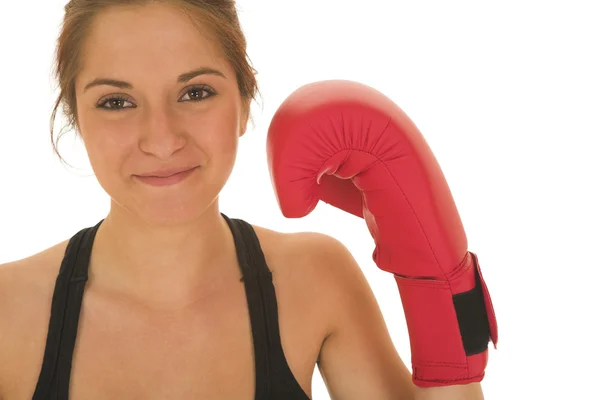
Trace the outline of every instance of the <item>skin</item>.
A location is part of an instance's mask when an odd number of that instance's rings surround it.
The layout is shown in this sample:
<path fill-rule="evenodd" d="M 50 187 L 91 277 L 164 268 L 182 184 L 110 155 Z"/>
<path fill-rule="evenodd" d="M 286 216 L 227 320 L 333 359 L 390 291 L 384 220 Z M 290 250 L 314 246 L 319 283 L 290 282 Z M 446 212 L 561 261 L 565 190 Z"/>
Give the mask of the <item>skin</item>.
<path fill-rule="evenodd" d="M 234 168 L 239 139 L 245 134 L 248 116 L 243 107 L 233 69 L 220 55 L 218 46 L 202 35 L 175 9 L 156 4 L 139 8 L 113 8 L 99 16 L 86 43 L 83 68 L 77 80 L 78 124 L 93 170 L 111 200 L 110 211 L 96 236 L 91 257 L 71 381 L 72 397 L 92 400 L 106 398 L 223 398 L 226 389 L 232 398 L 253 398 L 252 350 L 247 310 L 231 233 L 219 213 L 218 196 Z M 311 393 L 310 382 L 317 363 L 332 399 L 417 399 L 424 400 L 483 399 L 479 384 L 430 389 L 415 388 L 407 368 L 395 350 L 376 301 L 362 271 L 346 247 L 332 237 L 315 233 L 282 234 L 254 225 L 273 277 L 278 299 L 282 345 L 291 370 L 307 395 Z M 0 400 L 31 398 L 44 349 L 54 282 L 68 241 L 22 260 L 0 266 L 0 377 Z M 154 188 L 138 181 L 135 175 L 173 166 L 199 166 L 187 180 L 171 187 Z M 201 67 L 219 71 L 178 82 L 178 76 Z M 105 84 L 87 87 L 100 77 L 127 82 L 116 86 Z M 184 364 L 189 368 L 171 375 L 167 366 Z M 132 378 L 144 379 L 142 386 L 135 386 Z M 119 365 L 123 380 L 119 381 L 115 365 Z M 105 101 L 118 95 L 126 100 Z M 223 360 L 223 370 L 214 360 Z"/>
<path fill-rule="evenodd" d="M 96 177 L 111 199 L 110 212 L 98 232 L 95 244 L 99 261 L 107 266 L 96 274 L 99 281 L 117 290 L 132 294 L 146 301 L 186 304 L 195 301 L 196 282 L 208 279 L 220 263 L 230 232 L 219 214 L 218 195 L 232 172 L 237 152 L 239 138 L 244 134 L 247 122 L 233 69 L 220 55 L 217 45 L 203 37 L 175 10 L 162 6 L 147 6 L 144 11 L 113 9 L 98 19 L 86 47 L 86 58 L 77 83 L 77 101 L 80 130 Z M 159 169 L 180 166 L 200 166 L 184 183 L 170 187 L 155 188 L 141 183 L 134 176 Z M 182 74 L 205 66 L 220 71 L 224 76 L 204 75 L 196 77 L 183 84 L 178 84 L 175 79 Z M 105 85 L 84 89 L 91 81 L 105 77 L 130 82 L 133 88 L 124 90 Z M 121 92 L 130 100 L 102 104 L 103 109 L 98 108 L 99 103 Z M 119 40 L 105 40 L 104 35 L 112 32 L 119 36 Z M 119 111 L 105 110 L 115 106 Z"/>

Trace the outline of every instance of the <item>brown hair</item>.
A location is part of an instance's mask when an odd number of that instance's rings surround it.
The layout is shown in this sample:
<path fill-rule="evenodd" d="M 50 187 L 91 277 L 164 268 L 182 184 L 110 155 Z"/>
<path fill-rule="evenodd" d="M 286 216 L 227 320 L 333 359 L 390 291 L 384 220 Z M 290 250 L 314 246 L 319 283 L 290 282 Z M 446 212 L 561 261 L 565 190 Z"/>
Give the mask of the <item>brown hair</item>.
<path fill-rule="evenodd" d="M 57 142 L 68 129 L 78 129 L 78 118 L 76 100 L 75 83 L 82 64 L 83 44 L 97 15 L 108 7 L 123 6 L 131 7 L 159 3 L 174 6 L 185 13 L 198 28 L 202 27 L 204 32 L 219 43 L 222 54 L 230 63 L 235 71 L 239 89 L 242 98 L 245 115 L 251 119 L 250 106 L 259 91 L 258 84 L 255 77 L 256 71 L 252 66 L 246 52 L 247 42 L 240 25 L 234 0 L 71 0 L 65 7 L 65 14 L 55 53 L 54 68 L 54 75 L 58 82 L 60 93 L 55 103 L 50 122 L 51 140 L 54 151 L 64 163 L 64 159 L 61 156 L 54 141 L 54 127 L 57 110 L 62 103 L 62 110 L 67 120 L 67 125 L 61 129 Z"/>

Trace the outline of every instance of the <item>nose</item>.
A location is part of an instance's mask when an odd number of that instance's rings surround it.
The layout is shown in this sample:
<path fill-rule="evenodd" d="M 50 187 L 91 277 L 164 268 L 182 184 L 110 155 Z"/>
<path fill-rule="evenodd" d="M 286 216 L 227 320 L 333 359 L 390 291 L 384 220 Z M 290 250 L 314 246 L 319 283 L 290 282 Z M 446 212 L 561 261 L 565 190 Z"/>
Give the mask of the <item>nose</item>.
<path fill-rule="evenodd" d="M 148 107 L 145 111 L 143 127 L 139 145 L 141 150 L 144 152 L 165 160 L 170 158 L 176 151 L 185 146 L 186 140 L 186 135 L 177 122 L 177 117 L 174 111 L 167 106 L 162 106 L 152 108 Z"/>

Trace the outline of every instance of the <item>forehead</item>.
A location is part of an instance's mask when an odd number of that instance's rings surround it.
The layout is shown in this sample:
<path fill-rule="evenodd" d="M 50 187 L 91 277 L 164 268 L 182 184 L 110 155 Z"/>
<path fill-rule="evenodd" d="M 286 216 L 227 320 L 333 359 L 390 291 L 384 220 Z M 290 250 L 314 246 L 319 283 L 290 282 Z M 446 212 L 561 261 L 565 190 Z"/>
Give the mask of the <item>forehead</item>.
<path fill-rule="evenodd" d="M 124 68 L 147 69 L 151 65 L 154 72 L 167 71 L 171 68 L 178 74 L 184 69 L 199 65 L 219 67 L 225 67 L 226 63 L 221 55 L 219 45 L 211 39 L 208 31 L 198 22 L 193 24 L 186 14 L 168 5 L 153 4 L 145 6 L 128 7 L 118 6 L 103 11 L 96 17 L 84 44 L 82 66 L 83 70 L 119 71 Z"/>

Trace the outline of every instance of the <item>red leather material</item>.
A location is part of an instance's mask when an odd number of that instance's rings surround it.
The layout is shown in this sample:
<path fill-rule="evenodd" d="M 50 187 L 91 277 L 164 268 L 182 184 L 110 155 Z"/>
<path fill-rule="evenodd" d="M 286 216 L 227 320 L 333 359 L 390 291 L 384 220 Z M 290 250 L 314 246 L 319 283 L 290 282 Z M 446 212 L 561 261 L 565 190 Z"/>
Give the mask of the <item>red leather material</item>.
<path fill-rule="evenodd" d="M 282 213 L 289 218 L 298 218 L 309 214 L 320 200 L 364 219 L 375 243 L 373 258 L 378 267 L 393 274 L 398 284 L 411 341 L 413 376 L 415 384 L 426 387 L 481 381 L 487 364 L 487 349 L 475 355 L 467 355 L 452 297 L 475 289 L 483 293 L 489 336 L 495 345 L 497 341 L 497 326 L 491 300 L 475 255 L 469 252 L 466 235 L 452 195 L 442 171 L 425 139 L 411 120 L 398 106 L 377 90 L 355 82 L 345 81 L 325 81 L 305 85 L 290 95 L 275 113 L 268 133 L 267 154 L 272 183 Z M 482 282 L 476 289 L 476 273 Z"/>

